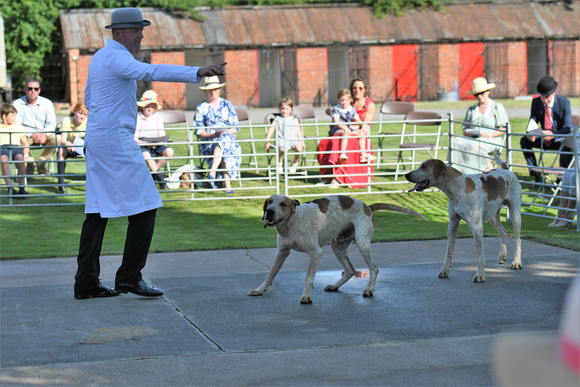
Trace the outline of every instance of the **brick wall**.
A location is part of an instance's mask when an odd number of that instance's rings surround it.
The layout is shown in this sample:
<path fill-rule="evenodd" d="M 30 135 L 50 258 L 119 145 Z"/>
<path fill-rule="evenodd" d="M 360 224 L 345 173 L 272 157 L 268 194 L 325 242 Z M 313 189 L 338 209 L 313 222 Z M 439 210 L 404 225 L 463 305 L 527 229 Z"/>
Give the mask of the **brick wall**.
<path fill-rule="evenodd" d="M 152 88 L 158 95 L 159 102 L 163 108 L 167 110 L 176 109 L 185 109 L 186 105 L 185 92 L 185 84 L 178 82 L 152 82 Z M 151 52 L 151 64 L 162 64 L 185 65 L 185 54 L 181 51 L 171 51 L 167 52 Z"/>
<path fill-rule="evenodd" d="M 508 78 L 509 96 L 528 95 L 527 84 L 527 56 L 526 52 L 527 46 L 525 42 L 509 42 L 507 47 L 508 63 Z"/>
<path fill-rule="evenodd" d="M 455 81 L 458 81 L 459 77 L 459 48 L 457 44 L 440 44 L 438 51 L 439 64 L 438 68 L 439 72 L 439 88 L 448 91 L 455 91 Z"/>
<path fill-rule="evenodd" d="M 224 56 L 224 60 L 229 64 L 226 65 L 227 99 L 235 106 L 242 106 L 253 107 L 258 106 L 259 102 L 258 83 L 258 50 L 250 49 L 248 50 L 225 51 Z"/>
<path fill-rule="evenodd" d="M 392 77 L 392 46 L 371 46 L 369 49 L 369 76 L 368 83 L 370 87 L 369 95 L 377 106 L 377 112 L 380 108 L 381 104 L 389 99 L 388 97 L 392 95 L 393 86 Z M 378 115 L 374 118 L 378 120 Z"/>
<path fill-rule="evenodd" d="M 325 104 L 328 99 L 325 85 L 327 76 L 327 67 L 326 65 L 327 57 L 325 48 L 298 48 L 297 53 L 298 89 L 298 99 L 300 105 L 315 105 L 319 106 Z"/>

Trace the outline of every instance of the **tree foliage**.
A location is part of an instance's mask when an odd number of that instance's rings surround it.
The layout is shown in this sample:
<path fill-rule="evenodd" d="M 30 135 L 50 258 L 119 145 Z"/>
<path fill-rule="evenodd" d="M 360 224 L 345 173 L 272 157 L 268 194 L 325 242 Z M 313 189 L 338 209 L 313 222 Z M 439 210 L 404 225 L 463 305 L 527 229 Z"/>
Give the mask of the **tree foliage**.
<path fill-rule="evenodd" d="M 15 91 L 21 90 L 24 80 L 30 76 L 37 76 L 43 83 L 44 93 L 54 99 L 62 98 L 62 91 L 61 48 L 62 36 L 59 19 L 60 9 L 73 9 L 77 8 L 90 9 L 116 8 L 129 6 L 138 7 L 154 7 L 166 9 L 185 11 L 195 18 L 194 8 L 202 6 L 219 7 L 231 5 L 268 5 L 326 3 L 356 3 L 368 5 L 372 8 L 375 16 L 382 17 L 388 14 L 399 14 L 406 10 L 414 7 L 437 6 L 441 0 L 17 0 L 0 0 L 0 10 L 4 18 L 7 68 L 12 77 Z M 50 79 L 60 82 L 47 82 L 51 84 L 61 84 L 61 90 L 54 89 L 48 90 L 45 83 Z"/>

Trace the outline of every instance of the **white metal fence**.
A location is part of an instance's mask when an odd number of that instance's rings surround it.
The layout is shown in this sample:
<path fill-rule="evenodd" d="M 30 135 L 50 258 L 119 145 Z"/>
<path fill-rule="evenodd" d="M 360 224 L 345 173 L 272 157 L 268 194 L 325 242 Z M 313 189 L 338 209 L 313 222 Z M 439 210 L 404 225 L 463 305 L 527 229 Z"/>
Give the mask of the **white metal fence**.
<path fill-rule="evenodd" d="M 278 147 L 265 151 L 267 125 L 240 125 L 237 141 L 242 148 L 241 165 L 238 176 L 231 181 L 234 194 L 226 194 L 223 185 L 214 190 L 209 186 L 207 176 L 210 166 L 199 152 L 200 141 L 195 134 L 196 129 L 184 123 L 165 127 L 171 140 L 166 144 L 176 152 L 161 172 L 168 184 L 168 189 L 160 191 L 164 202 L 179 201 L 224 200 L 262 198 L 278 193 L 293 197 L 316 197 L 339 193 L 351 195 L 387 194 L 407 191 L 412 187 L 403 174 L 419 166 L 421 162 L 429 158 L 443 159 L 454 165 L 451 155 L 453 138 L 462 134 L 462 122 L 454 120 L 451 114 L 445 118 L 421 120 L 383 120 L 372 123 L 368 141 L 372 145 L 375 160 L 365 165 L 351 162 L 322 167 L 317 160 L 333 152 L 319 149 L 320 143 L 332 139 L 326 134 L 329 123 L 303 122 L 301 127 L 305 137 L 306 148 L 294 173 L 290 173 L 293 151 L 287 151 L 281 172 L 278 171 Z M 0 206 L 84 205 L 85 181 L 85 168 L 84 157 L 66 159 L 66 173 L 58 174 L 56 151 L 55 156 L 47 162 L 47 175 L 25 176 L 27 194 L 23 200 L 19 195 L 10 195 L 6 179 L 15 187 L 19 176 L 14 161 L 1 161 L 3 168 L 0 191 Z M 512 133 L 508 128 L 501 149 L 501 156 L 519 177 L 524 191 L 523 214 L 554 219 L 562 189 L 571 190 L 574 186 L 563 186 L 558 178 L 563 171 L 551 162 L 562 152 L 535 149 L 545 169 L 545 182 L 538 184 L 528 178 L 528 167 L 524 163 L 518 143 L 523 133 Z M 321 184 L 322 179 L 331 179 L 335 177 L 359 180 L 361 188 L 351 188 L 351 183 Z M 42 147 L 31 147 L 31 155 L 40 155 Z M 579 183 L 577 164 L 573 170 L 577 187 Z M 568 136 L 578 145 L 578 132 Z M 61 186 L 66 188 L 68 194 L 58 194 Z M 577 145 L 571 153 L 575 156 L 579 155 Z M 330 174 L 321 175 L 321 169 L 330 170 Z M 223 183 L 223 179 L 218 178 L 214 182 Z M 358 172 L 348 171 L 358 167 Z M 578 205 L 575 210 L 578 215 Z"/>

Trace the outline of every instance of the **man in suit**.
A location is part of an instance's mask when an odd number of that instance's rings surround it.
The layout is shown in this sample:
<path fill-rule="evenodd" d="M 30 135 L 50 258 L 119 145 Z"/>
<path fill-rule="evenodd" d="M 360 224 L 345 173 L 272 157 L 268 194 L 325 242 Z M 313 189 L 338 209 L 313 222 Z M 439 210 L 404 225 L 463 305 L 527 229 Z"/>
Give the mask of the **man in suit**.
<path fill-rule="evenodd" d="M 536 158 L 532 148 L 541 148 L 545 150 L 559 150 L 561 144 L 555 141 L 558 134 L 569 134 L 573 126 L 570 101 L 564 97 L 556 95 L 557 83 L 551 76 L 544 76 L 537 85 L 537 90 L 540 96 L 532 100 L 530 120 L 528 127 L 528 131 L 537 128 L 546 136 L 535 136 L 533 135 L 522 137 L 520 143 L 527 165 L 531 167 L 537 165 Z M 567 168 L 572 160 L 572 154 L 561 154 L 559 159 L 560 161 L 560 167 Z M 530 175 L 534 177 L 537 182 L 542 182 L 542 176 L 530 170 Z M 562 151 L 571 152 L 569 148 L 564 147 Z"/>

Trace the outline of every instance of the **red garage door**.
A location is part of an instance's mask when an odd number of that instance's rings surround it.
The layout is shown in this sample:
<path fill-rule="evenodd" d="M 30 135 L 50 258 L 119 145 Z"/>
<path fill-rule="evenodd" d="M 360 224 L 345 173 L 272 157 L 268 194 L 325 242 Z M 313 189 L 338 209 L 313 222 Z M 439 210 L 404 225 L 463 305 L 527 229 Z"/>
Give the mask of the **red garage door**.
<path fill-rule="evenodd" d="M 461 43 L 459 46 L 459 61 L 460 67 L 459 76 L 460 80 L 459 89 L 459 99 L 475 99 L 472 95 L 467 95 L 467 91 L 471 90 L 471 86 L 473 79 L 485 76 L 484 59 L 484 43 Z"/>
<path fill-rule="evenodd" d="M 395 45 L 392 49 L 392 61 L 393 83 L 393 100 L 408 101 L 417 101 L 418 88 L 417 85 L 417 54 L 418 50 L 417 45 Z"/>

